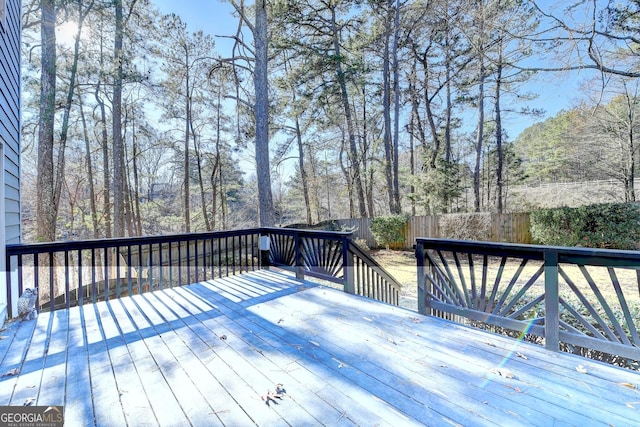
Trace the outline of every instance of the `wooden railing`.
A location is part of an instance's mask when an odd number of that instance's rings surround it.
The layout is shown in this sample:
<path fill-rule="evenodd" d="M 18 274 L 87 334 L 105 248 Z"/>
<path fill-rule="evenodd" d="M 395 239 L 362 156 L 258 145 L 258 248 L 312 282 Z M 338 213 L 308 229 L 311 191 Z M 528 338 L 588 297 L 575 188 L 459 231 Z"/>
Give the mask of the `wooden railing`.
<path fill-rule="evenodd" d="M 20 295 L 25 288 L 39 288 L 39 309 L 52 310 L 156 290 L 240 273 L 261 268 L 258 246 L 260 231 L 256 229 L 244 230 L 191 234 L 27 244 L 7 245 L 7 265 L 16 267 L 7 274 L 7 291 L 10 311 L 12 307 L 11 296 Z"/>
<path fill-rule="evenodd" d="M 253 229 L 176 235 L 11 245 L 7 246 L 6 252 L 8 269 L 6 281 L 10 318 L 18 314 L 13 312 L 15 300 L 26 288 L 39 288 L 39 310 L 52 310 L 105 300 L 232 275 L 267 267 L 270 265 L 295 270 L 298 277 L 310 276 L 341 284 L 346 292 L 355 293 L 397 305 L 400 286 L 372 259 L 358 250 L 348 233 L 299 230 L 278 228 L 257 228 Z M 261 241 L 269 241 L 270 248 L 261 247 Z"/>
<path fill-rule="evenodd" d="M 370 256 L 352 241 L 352 233 L 290 229 L 273 228 L 261 230 L 270 236 L 270 256 L 269 261 L 272 265 L 295 271 L 297 277 L 303 279 L 306 275 L 342 285 L 345 292 L 356 294 L 392 304 L 398 305 L 401 285 Z"/>
<path fill-rule="evenodd" d="M 493 243 L 419 238 L 417 242 L 416 251 L 418 270 L 418 306 L 421 313 L 498 327 L 541 338 L 546 348 L 555 351 L 563 350 L 585 355 L 585 350 L 640 361 L 640 338 L 638 332 L 640 321 L 640 252 Z"/>

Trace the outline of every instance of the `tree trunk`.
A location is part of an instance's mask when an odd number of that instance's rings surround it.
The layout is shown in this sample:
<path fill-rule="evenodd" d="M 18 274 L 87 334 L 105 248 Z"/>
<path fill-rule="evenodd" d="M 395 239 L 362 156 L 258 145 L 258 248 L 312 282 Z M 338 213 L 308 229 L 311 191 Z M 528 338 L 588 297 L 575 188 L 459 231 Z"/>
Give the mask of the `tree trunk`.
<path fill-rule="evenodd" d="M 122 0 L 114 0 L 115 12 L 115 23 L 114 56 L 116 63 L 116 74 L 114 80 L 112 106 L 113 124 L 113 161 L 114 235 L 116 237 L 123 237 L 125 234 L 125 183 L 124 146 L 122 138 L 122 96 L 123 74 L 123 34 L 124 30 L 123 15 L 123 4 Z"/>
<path fill-rule="evenodd" d="M 393 159 L 391 123 L 391 95 L 389 47 L 391 32 L 391 19 L 385 19 L 383 59 L 383 65 L 382 69 L 383 77 L 383 117 L 384 125 L 383 142 L 385 155 L 384 168 L 389 206 L 389 210 L 391 214 L 396 214 L 396 209 L 393 188 L 393 174 L 392 169 Z M 389 0 L 387 13 L 390 14 L 391 6 L 393 0 Z"/>
<path fill-rule="evenodd" d="M 452 77 L 453 59 L 451 53 L 453 47 L 451 44 L 451 29 L 448 18 L 445 31 L 445 60 L 446 88 L 445 133 L 444 132 L 445 151 L 445 161 L 447 165 L 451 162 L 451 125 L 453 112 L 452 95 Z M 444 10 L 448 13 L 449 7 L 448 1 L 446 1 Z"/>
<path fill-rule="evenodd" d="M 373 187 L 374 180 L 373 178 L 374 168 L 369 166 L 365 172 L 365 194 L 368 214 L 372 217 L 375 216 Z M 368 153 L 370 144 L 369 139 L 368 125 L 366 81 L 362 85 L 362 102 L 363 106 L 362 111 L 362 133 L 363 147 L 365 147 L 365 152 Z M 368 170 L 368 176 L 366 175 Z"/>
<path fill-rule="evenodd" d="M 400 95 L 399 82 L 400 78 L 399 74 L 398 53 L 400 26 L 400 8 L 401 4 L 400 0 L 396 0 L 394 23 L 394 36 L 392 50 L 392 65 L 394 101 L 394 123 L 393 146 L 393 169 L 392 173 L 393 177 L 393 200 L 394 214 L 399 214 L 402 212 L 400 200 L 399 177 L 399 134 L 400 112 Z"/>
<path fill-rule="evenodd" d="M 496 183 L 497 211 L 500 215 L 503 211 L 503 155 L 502 138 L 503 134 L 502 130 L 501 113 L 500 101 L 501 95 L 502 73 L 502 48 L 501 43 L 498 47 L 499 51 L 497 64 L 496 65 L 496 78 L 495 101 L 496 141 L 497 156 L 496 177 Z"/>
<path fill-rule="evenodd" d="M 273 200 L 272 196 L 269 151 L 269 112 L 268 83 L 268 38 L 266 1 L 257 1 L 255 5 L 255 25 L 254 29 L 255 57 L 254 81 L 255 93 L 255 103 L 254 107 L 255 121 L 255 149 L 258 186 L 259 218 L 259 226 L 274 226 Z"/>
<path fill-rule="evenodd" d="M 479 0 L 479 33 L 477 50 L 478 66 L 478 99 L 477 104 L 478 116 L 476 140 L 476 151 L 474 173 L 474 208 L 475 212 L 480 212 L 481 206 L 481 196 L 480 192 L 481 180 L 481 167 L 484 131 L 484 88 L 485 76 L 484 53 L 483 45 L 484 37 L 484 31 L 483 0 Z"/>
<path fill-rule="evenodd" d="M 335 70 L 340 88 L 341 97 L 344 110 L 349 142 L 349 155 L 351 175 L 351 180 L 355 188 L 356 196 L 358 200 L 358 205 L 359 217 L 363 218 L 367 217 L 364 193 L 362 182 L 360 164 L 360 158 L 357 148 L 355 130 L 346 83 L 346 79 L 340 62 L 341 52 L 339 40 L 339 33 L 337 28 L 335 8 L 331 8 L 331 29 L 333 40 L 334 53 L 336 58 Z"/>
<path fill-rule="evenodd" d="M 634 137 L 633 116 L 634 112 L 630 109 L 634 107 L 630 104 L 628 127 L 626 161 L 627 165 L 626 170 L 627 174 L 626 179 L 627 184 L 625 190 L 625 202 L 636 202 L 635 191 L 635 165 L 634 156 L 635 152 L 634 143 Z"/>
<path fill-rule="evenodd" d="M 38 144 L 38 163 L 37 184 L 38 188 L 36 205 L 37 219 L 37 241 L 54 241 L 56 233 L 56 222 L 57 212 L 54 194 L 54 164 L 53 160 L 55 108 L 56 58 L 56 44 L 55 31 L 56 13 L 54 0 L 42 0 L 41 39 L 42 44 L 41 51 L 41 73 L 40 110 Z"/>
<path fill-rule="evenodd" d="M 306 220 L 308 225 L 312 225 L 312 216 L 310 199 L 309 195 L 308 180 L 307 174 L 305 169 L 304 150 L 304 146 L 303 144 L 298 115 L 296 114 L 295 120 L 296 136 L 297 143 L 298 147 L 298 157 L 299 161 L 298 163 L 300 171 L 303 190 L 303 194 L 306 210 Z M 295 101 L 295 93 L 294 95 L 294 103 Z"/>
<path fill-rule="evenodd" d="M 185 72 L 185 127 L 183 151 L 184 151 L 183 166 L 184 171 L 183 188 L 184 230 L 187 234 L 191 231 L 190 216 L 190 152 L 190 133 L 191 111 L 189 71 L 189 54 L 187 50 L 185 53 L 186 74 Z"/>
<path fill-rule="evenodd" d="M 221 164 L 221 154 L 220 150 L 222 127 L 221 119 L 222 111 L 221 100 L 222 96 L 221 92 L 223 87 L 219 86 L 218 87 L 216 109 L 217 110 L 216 123 L 215 159 L 210 178 L 212 191 L 211 226 L 212 230 L 216 230 L 217 201 L 218 191 L 220 191 L 221 199 L 221 207 L 223 207 L 224 199 L 222 193 L 222 183 Z M 220 188 L 219 190 L 216 181 L 217 177 L 219 177 Z M 225 226 L 224 221 L 222 221 L 223 227 Z"/>
<path fill-rule="evenodd" d="M 112 238 L 111 204 L 111 193 L 110 189 L 111 177 L 110 171 L 111 167 L 109 160 L 108 136 L 106 122 L 106 107 L 103 100 L 100 97 L 99 91 L 100 92 L 101 83 L 99 79 L 94 95 L 99 107 L 100 115 L 100 120 L 101 140 L 103 167 L 103 201 L 104 227 L 104 233 L 106 238 Z"/>
<path fill-rule="evenodd" d="M 133 191 L 134 202 L 133 209 L 134 210 L 133 214 L 135 221 L 136 235 L 141 236 L 143 232 L 141 216 L 140 201 L 140 185 L 138 167 L 138 156 L 140 153 L 138 146 L 136 129 L 135 128 L 135 109 L 132 118 L 132 159 L 133 181 L 134 188 Z"/>
<path fill-rule="evenodd" d="M 89 199 L 91 214 L 91 219 L 93 231 L 93 237 L 97 240 L 100 236 L 99 231 L 95 189 L 93 169 L 93 164 L 92 160 L 90 143 L 86 119 L 82 102 L 82 96 L 80 92 L 78 96 L 81 119 L 85 144 L 87 173 L 88 177 L 87 177 L 89 188 Z"/>
<path fill-rule="evenodd" d="M 199 144 L 196 139 L 195 133 L 192 128 L 192 133 L 194 133 L 194 151 L 196 159 L 197 164 L 196 164 L 198 176 L 198 181 L 200 193 L 200 198 L 201 208 L 205 226 L 206 231 L 212 231 L 210 217 L 207 207 L 206 198 L 205 188 L 204 183 L 204 176 L 203 172 L 202 163 L 203 162 L 201 148 Z"/>

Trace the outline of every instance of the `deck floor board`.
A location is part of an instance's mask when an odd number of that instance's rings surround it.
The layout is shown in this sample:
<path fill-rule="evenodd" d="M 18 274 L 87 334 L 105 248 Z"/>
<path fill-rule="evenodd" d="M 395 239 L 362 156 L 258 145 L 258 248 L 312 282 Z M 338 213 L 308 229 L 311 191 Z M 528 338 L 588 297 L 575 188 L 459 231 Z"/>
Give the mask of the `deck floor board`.
<path fill-rule="evenodd" d="M 38 315 L 37 320 L 9 322 L 0 334 L 0 404 L 20 405 L 31 400 L 37 405 L 64 405 L 67 424 L 111 426 L 166 425 L 362 426 L 461 425 L 467 426 L 632 425 L 640 418 L 640 374 L 567 354 L 553 353 L 532 344 L 478 330 L 359 297 L 271 271 L 260 271 Z M 280 383 L 285 390 L 280 397 L 266 398 Z"/>

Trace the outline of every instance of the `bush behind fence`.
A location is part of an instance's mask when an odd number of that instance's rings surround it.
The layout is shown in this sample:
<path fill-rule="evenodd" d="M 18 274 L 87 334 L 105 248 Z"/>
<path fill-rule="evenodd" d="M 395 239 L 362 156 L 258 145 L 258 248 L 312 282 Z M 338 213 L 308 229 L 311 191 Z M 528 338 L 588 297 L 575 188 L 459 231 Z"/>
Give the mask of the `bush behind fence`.
<path fill-rule="evenodd" d="M 522 213 L 501 214 L 493 213 L 482 213 L 480 214 L 449 214 L 409 217 L 404 231 L 405 241 L 390 247 L 394 249 L 412 249 L 417 237 L 436 238 L 462 238 L 458 235 L 452 235 L 450 231 L 451 225 L 458 223 L 463 227 L 468 226 L 469 221 L 464 220 L 475 215 L 487 216 L 485 223 L 487 230 L 477 230 L 486 236 L 490 236 L 489 241 L 525 244 L 531 243 L 530 222 L 530 213 Z M 341 219 L 334 221 L 342 227 L 354 229 L 354 238 L 364 240 L 370 248 L 381 247 L 376 242 L 370 230 L 370 218 L 362 218 L 358 219 Z M 467 233 L 474 230 L 466 230 Z M 487 240 L 483 238 L 479 240 Z"/>

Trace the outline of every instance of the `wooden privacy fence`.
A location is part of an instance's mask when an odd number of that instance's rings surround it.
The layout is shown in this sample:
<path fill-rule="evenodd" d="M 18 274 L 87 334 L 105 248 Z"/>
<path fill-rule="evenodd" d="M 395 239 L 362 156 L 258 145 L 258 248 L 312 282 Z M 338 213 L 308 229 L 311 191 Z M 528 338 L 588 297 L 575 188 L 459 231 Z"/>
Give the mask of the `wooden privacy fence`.
<path fill-rule="evenodd" d="M 519 213 L 503 214 L 491 213 L 491 222 L 490 241 L 511 243 L 528 244 L 532 243 L 530 231 L 530 213 Z M 451 215 L 461 215 L 459 214 L 441 214 L 443 215 L 420 216 L 410 217 L 404 231 L 405 242 L 390 246 L 395 249 L 413 249 L 416 239 L 421 237 L 430 238 L 451 238 L 456 236 L 442 235 L 440 224 L 442 218 Z M 379 246 L 375 241 L 370 229 L 370 218 L 361 218 L 359 219 L 341 219 L 334 221 L 342 227 L 354 229 L 354 239 L 365 240 L 368 246 L 372 248 Z"/>

